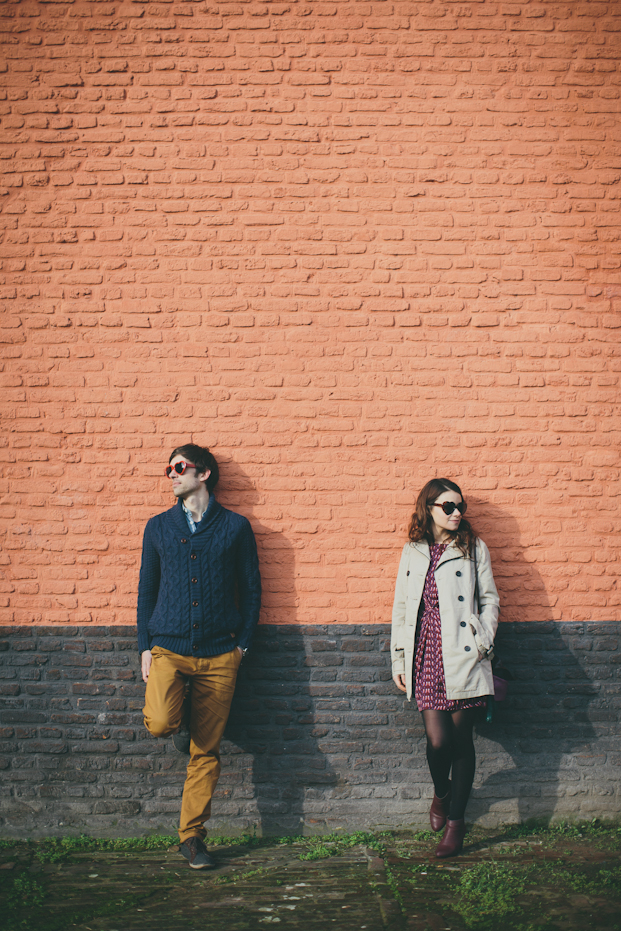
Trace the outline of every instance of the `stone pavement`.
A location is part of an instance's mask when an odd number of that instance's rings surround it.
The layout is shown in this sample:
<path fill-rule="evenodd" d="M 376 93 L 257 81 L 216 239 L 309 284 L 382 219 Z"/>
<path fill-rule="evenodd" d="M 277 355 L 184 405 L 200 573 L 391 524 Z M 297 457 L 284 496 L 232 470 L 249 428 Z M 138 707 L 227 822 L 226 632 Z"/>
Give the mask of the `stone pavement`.
<path fill-rule="evenodd" d="M 475 832 L 469 835 L 463 857 L 439 863 L 432 857 L 437 840 L 430 832 L 403 832 L 391 835 L 350 835 L 343 838 L 229 841 L 212 847 L 219 866 L 213 872 L 191 870 L 178 851 L 178 846 L 162 839 L 158 849 L 138 850 L 136 841 L 84 841 L 63 848 L 59 841 L 32 843 L 3 841 L 0 851 L 0 888 L 7 931 L 44 927 L 48 931 L 137 931 L 148 927 L 152 931 L 259 931 L 264 928 L 353 931 L 493 931 L 517 928 L 551 930 L 621 929 L 621 829 L 580 836 L 580 831 L 527 833 L 511 827 L 504 832 Z M 475 898 L 464 898 L 465 880 L 478 885 Z M 524 888 L 514 882 L 520 875 L 528 879 Z"/>

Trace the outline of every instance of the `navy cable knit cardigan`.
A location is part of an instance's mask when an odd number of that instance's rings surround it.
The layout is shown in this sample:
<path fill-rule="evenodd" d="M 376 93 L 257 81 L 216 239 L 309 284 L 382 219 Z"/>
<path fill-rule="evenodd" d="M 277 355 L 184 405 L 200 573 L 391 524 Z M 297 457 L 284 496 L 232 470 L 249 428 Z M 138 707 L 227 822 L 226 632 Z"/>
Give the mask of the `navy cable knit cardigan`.
<path fill-rule="evenodd" d="M 143 651 L 157 645 L 183 656 L 205 657 L 228 652 L 238 645 L 243 649 L 248 648 L 259 617 L 261 589 L 256 543 L 249 521 L 244 517 L 221 506 L 211 494 L 208 507 L 194 534 L 190 532 L 180 499 L 174 507 L 150 519 L 145 528 L 139 581 L 137 617 L 139 651 Z"/>

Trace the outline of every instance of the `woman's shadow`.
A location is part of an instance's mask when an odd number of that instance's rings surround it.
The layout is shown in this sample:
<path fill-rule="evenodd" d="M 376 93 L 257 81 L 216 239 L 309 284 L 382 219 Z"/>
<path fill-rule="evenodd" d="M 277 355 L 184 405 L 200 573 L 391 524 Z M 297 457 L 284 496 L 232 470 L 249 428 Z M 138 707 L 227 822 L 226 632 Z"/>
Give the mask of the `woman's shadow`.
<path fill-rule="evenodd" d="M 582 783 L 576 760 L 580 755 L 592 753 L 592 742 L 597 736 L 588 714 L 588 701 L 598 694 L 598 686 L 589 677 L 587 667 L 581 665 L 576 650 L 589 648 L 589 639 L 584 637 L 584 624 L 553 621 L 555 597 L 547 591 L 529 549 L 521 543 L 518 523 L 510 513 L 488 502 L 470 499 L 476 531 L 489 546 L 494 574 L 501 601 L 500 623 L 495 643 L 496 653 L 516 678 L 510 683 L 507 700 L 496 703 L 493 723 L 487 725 L 482 718 L 477 728 L 477 774 L 468 813 L 482 824 L 538 818 L 550 819 L 557 809 L 575 810 L 575 804 L 558 803 L 562 797 L 589 793 Z"/>
<path fill-rule="evenodd" d="M 236 830 L 257 828 L 262 835 L 311 833 L 325 828 L 330 818 L 325 796 L 338 779 L 317 743 L 324 733 L 315 703 L 316 697 L 328 692 L 337 674 L 332 653 L 307 648 L 304 634 L 318 634 L 295 624 L 298 602 L 294 544 L 275 528 L 281 524 L 282 515 L 274 515 L 274 528 L 254 516 L 254 508 L 264 503 L 252 480 L 234 459 L 220 461 L 219 502 L 250 519 L 257 541 L 262 582 L 262 611 L 251 649 L 240 667 L 235 695 L 222 747 L 222 774 L 215 796 L 216 830 L 229 824 Z"/>

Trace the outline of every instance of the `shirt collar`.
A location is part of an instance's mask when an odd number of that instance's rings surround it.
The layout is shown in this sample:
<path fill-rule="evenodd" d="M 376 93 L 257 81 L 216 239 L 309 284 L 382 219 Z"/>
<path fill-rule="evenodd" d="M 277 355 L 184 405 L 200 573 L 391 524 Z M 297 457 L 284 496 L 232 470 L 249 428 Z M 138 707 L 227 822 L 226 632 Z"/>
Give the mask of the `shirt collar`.
<path fill-rule="evenodd" d="M 186 506 L 184 501 L 181 499 L 181 505 L 190 526 L 193 532 L 204 516 L 208 508 L 207 507 L 200 516 L 199 521 L 195 521 L 191 512 Z"/>

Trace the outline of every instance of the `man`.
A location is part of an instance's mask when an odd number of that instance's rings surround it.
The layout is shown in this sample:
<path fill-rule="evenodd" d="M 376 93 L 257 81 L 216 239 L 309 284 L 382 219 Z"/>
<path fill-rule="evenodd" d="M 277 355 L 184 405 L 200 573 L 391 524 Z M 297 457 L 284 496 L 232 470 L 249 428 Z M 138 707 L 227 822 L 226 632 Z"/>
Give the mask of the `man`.
<path fill-rule="evenodd" d="M 210 818 L 211 801 L 220 773 L 219 745 L 229 714 L 239 664 L 249 646 L 259 615 L 261 587 L 255 538 L 247 519 L 221 506 L 212 494 L 219 477 L 218 465 L 209 450 L 190 443 L 173 450 L 166 471 L 178 504 L 150 519 L 145 528 L 139 581 L 137 619 L 143 681 L 147 682 L 143 722 L 153 736 L 165 737 L 173 734 L 176 747 L 190 754 L 183 794 L 179 832 L 182 854 L 194 869 L 212 868 L 215 864 L 204 847 L 205 821 Z M 189 739 L 184 748 L 184 728 Z"/>

